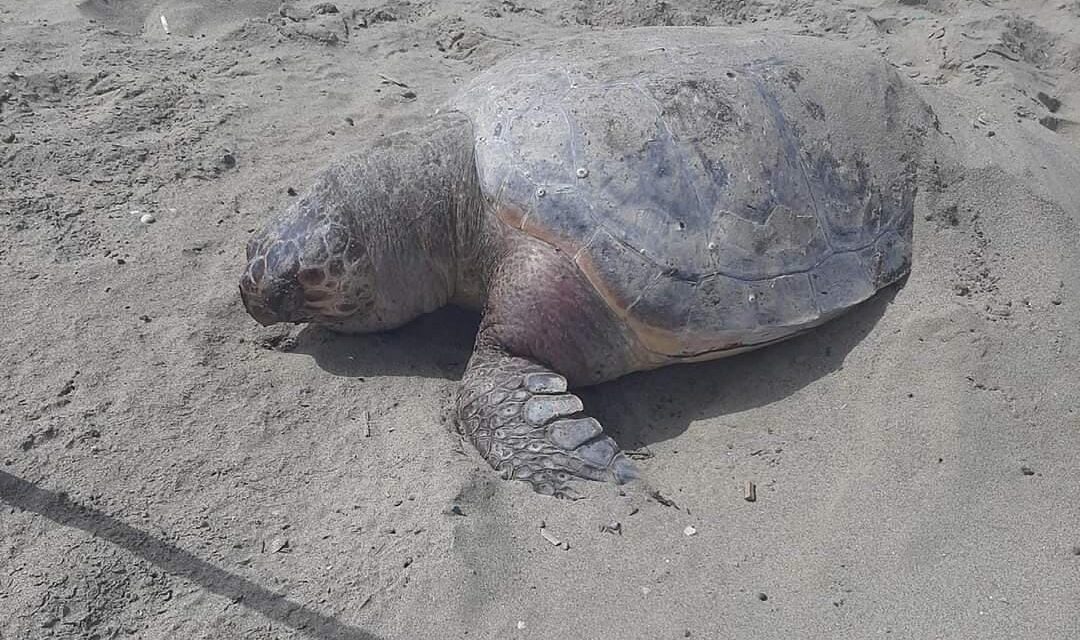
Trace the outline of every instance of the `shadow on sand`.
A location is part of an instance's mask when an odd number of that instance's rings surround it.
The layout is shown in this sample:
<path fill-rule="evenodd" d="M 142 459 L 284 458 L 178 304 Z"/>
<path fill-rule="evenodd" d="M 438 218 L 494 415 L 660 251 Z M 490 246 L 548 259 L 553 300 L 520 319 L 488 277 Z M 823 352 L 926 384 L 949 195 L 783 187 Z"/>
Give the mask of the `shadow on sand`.
<path fill-rule="evenodd" d="M 869 333 L 895 296 L 896 287 L 889 287 L 844 315 L 791 340 L 756 351 L 714 361 L 674 366 L 630 375 L 611 382 L 580 390 L 587 412 L 597 418 L 624 449 L 633 449 L 673 438 L 685 431 L 692 421 L 735 413 L 777 402 L 818 379 L 841 368 L 848 353 Z M 309 326 L 301 331 L 291 351 L 311 355 L 320 367 L 335 375 L 351 377 L 382 376 L 416 376 L 460 380 L 469 357 L 479 317 L 474 313 L 447 307 L 390 333 L 363 335 L 344 335 Z"/>
<path fill-rule="evenodd" d="M 321 640 L 381 640 L 378 636 L 355 628 L 281 596 L 245 579 L 214 566 L 185 551 L 100 511 L 74 503 L 63 494 L 46 490 L 13 475 L 0 471 L 0 500 L 12 506 L 41 515 L 61 525 L 78 528 L 131 552 L 174 576 L 182 577 L 213 593 L 226 597 L 279 623 Z"/>
<path fill-rule="evenodd" d="M 889 288 L 846 314 L 785 342 L 724 359 L 676 366 L 630 375 L 610 383 L 584 390 L 581 396 L 589 412 L 599 420 L 624 449 L 634 449 L 678 437 L 694 421 L 737 413 L 771 404 L 785 398 L 822 377 L 841 369 L 849 353 L 868 335 L 887 308 L 897 290 Z"/>
<path fill-rule="evenodd" d="M 433 313 L 420 317 L 402 328 L 375 334 L 341 334 L 317 326 L 307 325 L 300 331 L 289 351 L 312 356 L 320 368 L 335 375 L 347 377 L 390 376 L 427 377 L 460 380 L 470 356 L 480 318 L 478 314 L 456 307 L 445 307 Z"/>

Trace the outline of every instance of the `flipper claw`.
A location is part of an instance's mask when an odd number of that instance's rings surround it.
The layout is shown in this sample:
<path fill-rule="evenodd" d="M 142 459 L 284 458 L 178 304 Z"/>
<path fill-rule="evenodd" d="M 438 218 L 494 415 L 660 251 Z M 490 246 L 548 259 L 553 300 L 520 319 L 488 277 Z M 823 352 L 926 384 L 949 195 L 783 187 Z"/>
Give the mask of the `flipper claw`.
<path fill-rule="evenodd" d="M 566 379 L 532 361 L 498 352 L 476 352 L 465 375 L 457 413 L 460 431 L 470 439 L 504 478 L 513 478 L 530 482 L 537 492 L 571 498 L 578 494 L 570 484 L 576 479 L 623 483 L 637 477 L 637 472 L 612 439 L 604 434 L 601 424 L 591 417 L 577 415 L 583 410 L 583 402 L 575 395 L 566 393 Z"/>

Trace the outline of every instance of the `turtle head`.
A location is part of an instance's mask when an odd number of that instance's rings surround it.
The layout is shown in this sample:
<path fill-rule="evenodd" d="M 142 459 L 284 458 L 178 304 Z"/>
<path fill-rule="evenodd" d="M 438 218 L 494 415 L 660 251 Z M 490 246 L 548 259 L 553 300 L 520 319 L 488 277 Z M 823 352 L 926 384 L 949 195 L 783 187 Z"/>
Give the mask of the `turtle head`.
<path fill-rule="evenodd" d="M 430 192 L 400 189 L 392 176 L 379 176 L 388 163 L 365 158 L 334 166 L 320 174 L 314 185 L 279 217 L 251 239 L 247 246 L 247 265 L 240 282 L 240 295 L 249 314 L 263 326 L 283 322 L 319 324 L 338 331 L 364 333 L 394 328 L 446 304 L 452 290 L 445 217 L 415 214 L 422 209 Z"/>
<path fill-rule="evenodd" d="M 268 325 L 280 322 L 332 324 L 361 319 L 375 307 L 374 284 L 374 269 L 363 241 L 352 234 L 349 229 L 323 216 L 317 215 L 301 202 L 289 209 L 284 217 L 273 223 L 248 242 L 247 249 L 247 266 L 240 282 L 241 297 L 249 314 L 261 324 Z"/>

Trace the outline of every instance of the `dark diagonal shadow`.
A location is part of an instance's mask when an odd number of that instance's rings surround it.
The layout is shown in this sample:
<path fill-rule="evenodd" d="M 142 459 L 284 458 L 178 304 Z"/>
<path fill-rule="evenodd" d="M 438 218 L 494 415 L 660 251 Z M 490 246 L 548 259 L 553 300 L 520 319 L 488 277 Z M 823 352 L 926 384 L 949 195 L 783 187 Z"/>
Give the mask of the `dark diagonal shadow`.
<path fill-rule="evenodd" d="M 41 515 L 59 524 L 78 528 L 129 551 L 171 574 L 185 578 L 211 592 L 228 598 L 277 622 L 321 640 L 382 640 L 377 636 L 355 628 L 281 596 L 245 579 L 214 566 L 180 549 L 97 510 L 71 502 L 65 495 L 46 490 L 0 470 L 0 500 L 18 508 Z"/>

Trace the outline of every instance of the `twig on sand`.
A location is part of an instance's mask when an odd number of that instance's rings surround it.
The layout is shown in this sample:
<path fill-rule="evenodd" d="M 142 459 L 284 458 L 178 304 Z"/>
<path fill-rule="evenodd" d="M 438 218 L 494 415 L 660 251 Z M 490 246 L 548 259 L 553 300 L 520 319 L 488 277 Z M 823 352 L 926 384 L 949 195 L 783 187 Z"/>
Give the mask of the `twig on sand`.
<path fill-rule="evenodd" d="M 401 81 L 381 73 L 376 74 L 379 76 L 384 84 L 392 84 L 404 88 L 409 88 L 409 85 Z"/>
<path fill-rule="evenodd" d="M 679 507 L 675 501 L 665 496 L 658 490 L 655 490 L 650 493 L 650 497 L 655 500 L 662 505 L 668 507 L 672 507 L 678 509 Z"/>

